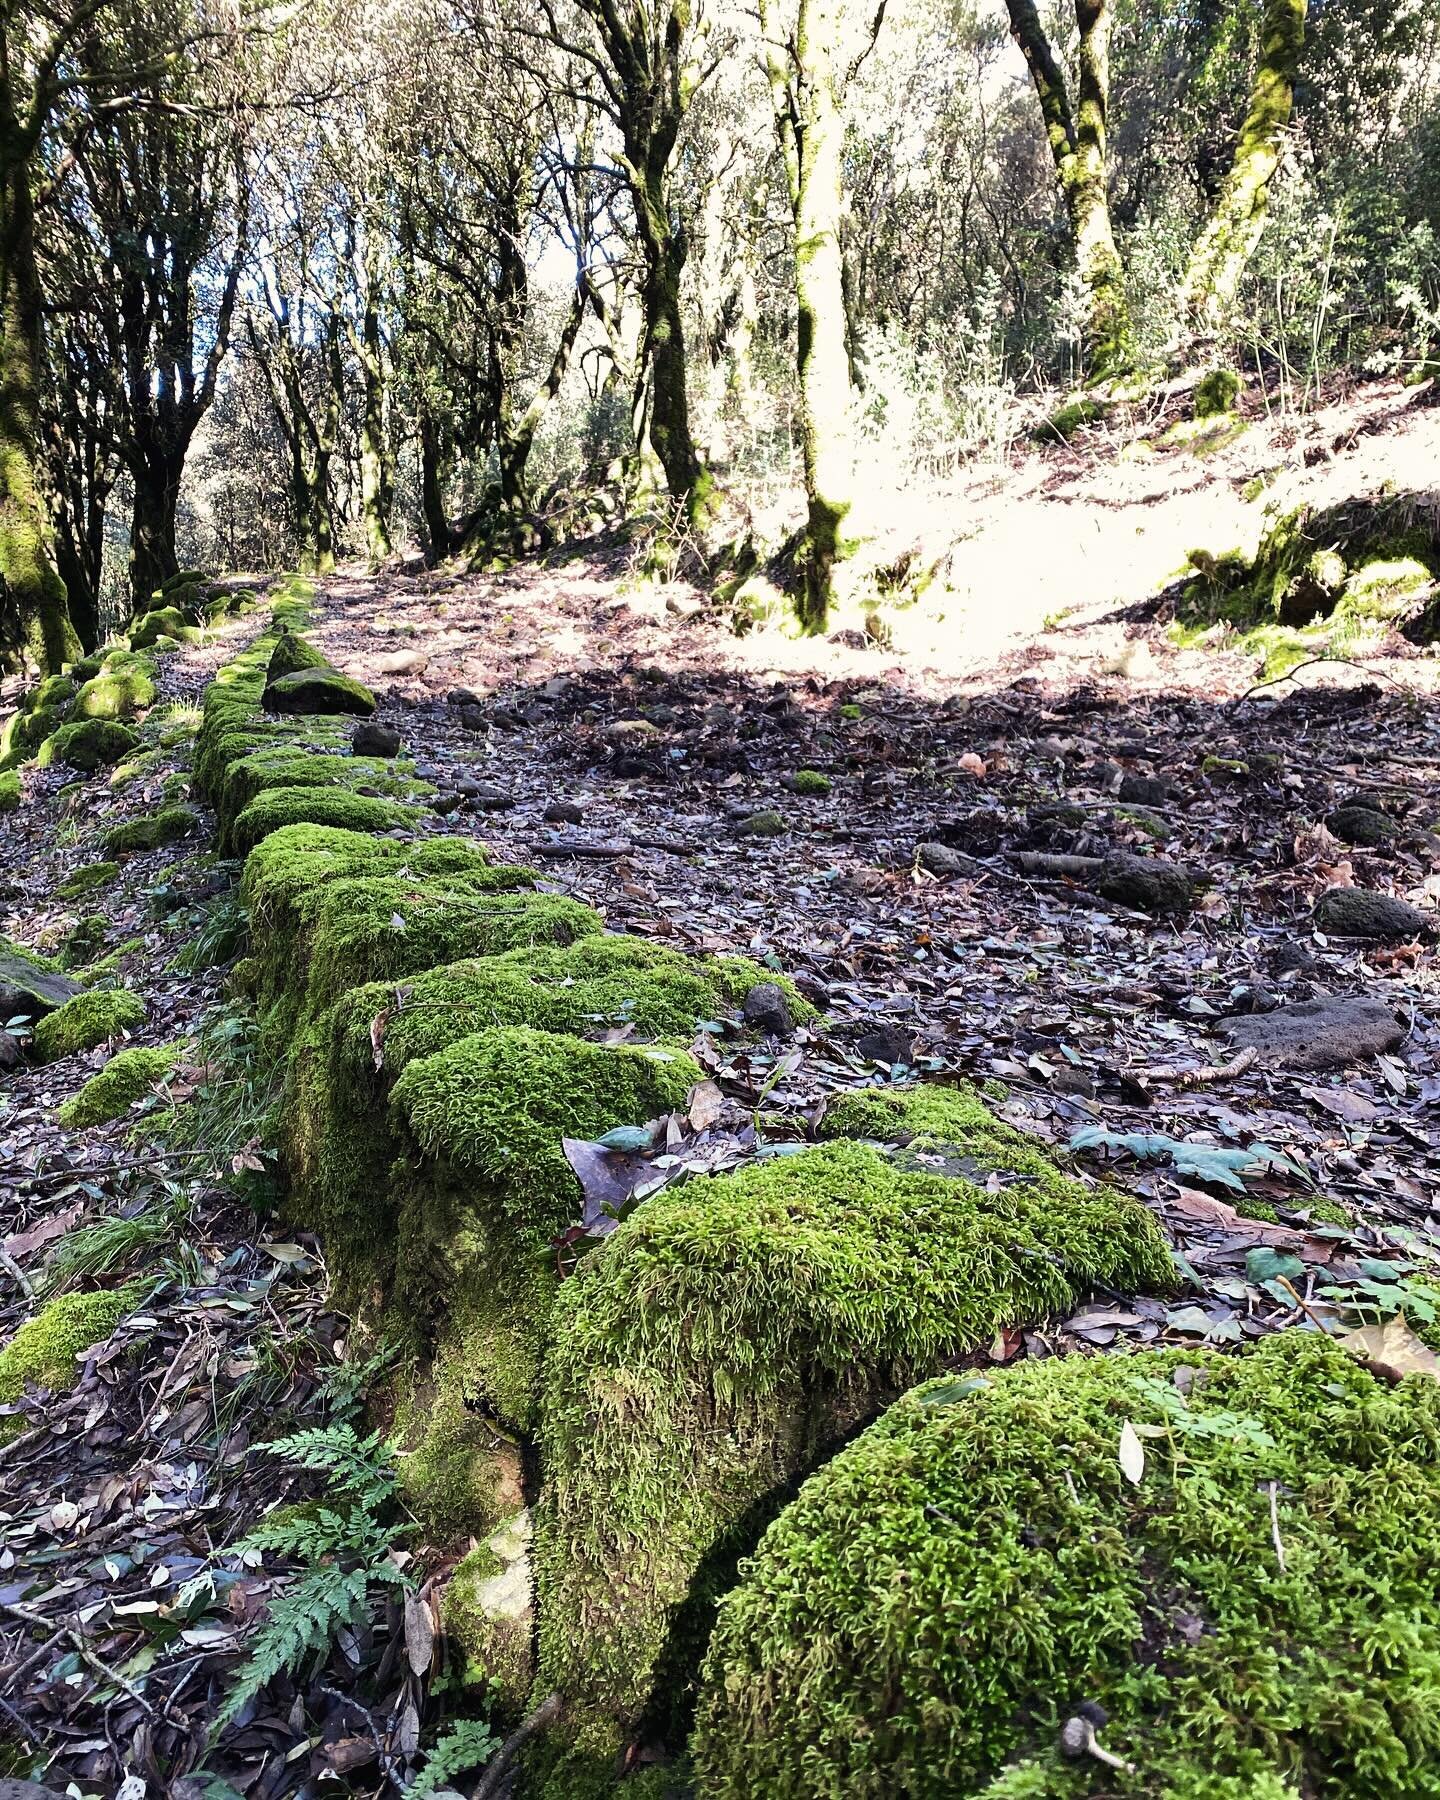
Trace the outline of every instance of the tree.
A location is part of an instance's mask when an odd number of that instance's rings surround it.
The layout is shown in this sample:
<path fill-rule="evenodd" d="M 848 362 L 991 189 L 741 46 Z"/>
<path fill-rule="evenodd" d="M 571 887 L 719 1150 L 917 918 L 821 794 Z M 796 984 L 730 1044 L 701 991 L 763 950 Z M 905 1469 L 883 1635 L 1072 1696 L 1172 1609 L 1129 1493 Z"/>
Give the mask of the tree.
<path fill-rule="evenodd" d="M 1085 348 L 1088 376 L 1097 383 L 1126 372 L 1132 360 L 1131 332 L 1123 269 L 1112 227 L 1108 196 L 1107 148 L 1109 93 L 1109 44 L 1113 19 L 1111 0 L 1074 0 L 1078 31 L 1076 108 L 1072 111 L 1064 75 L 1041 22 L 1035 0 L 1006 0 L 1012 33 L 1025 58 L 1037 96 L 1068 219 L 1075 264 L 1086 295 Z"/>
<path fill-rule="evenodd" d="M 840 237 L 843 210 L 842 161 L 844 126 L 840 104 L 844 86 L 874 43 L 886 10 L 881 0 L 867 28 L 856 32 L 846 0 L 797 0 L 792 19 L 782 22 L 777 0 L 760 0 L 760 23 L 792 220 L 801 442 L 807 502 L 805 585 L 800 620 L 808 631 L 823 631 L 834 592 L 836 569 L 850 548 L 842 531 L 854 501 L 854 463 L 850 417 L 851 390 L 844 266 Z"/>
<path fill-rule="evenodd" d="M 1237 140 L 1233 161 L 1211 218 L 1192 250 L 1182 290 L 1182 312 L 1190 328 L 1213 334 L 1233 305 L 1244 273 L 1263 231 L 1268 211 L 1270 185 L 1278 167 L 1284 136 L 1291 118 L 1295 80 L 1305 39 L 1307 0 L 1266 0 L 1261 27 L 1261 46 L 1248 111 Z"/>

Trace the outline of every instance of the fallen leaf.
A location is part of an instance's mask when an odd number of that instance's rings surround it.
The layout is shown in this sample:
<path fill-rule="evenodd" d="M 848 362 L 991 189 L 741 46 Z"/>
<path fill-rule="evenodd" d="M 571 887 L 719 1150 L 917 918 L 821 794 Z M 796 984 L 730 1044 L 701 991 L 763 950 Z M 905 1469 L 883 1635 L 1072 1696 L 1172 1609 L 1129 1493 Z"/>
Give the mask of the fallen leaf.
<path fill-rule="evenodd" d="M 1144 1448 L 1132 1422 L 1127 1419 L 1122 1425 L 1119 1441 L 1118 1457 L 1121 1471 L 1131 1483 L 1138 1486 L 1144 1474 L 1145 1462 Z"/>
<path fill-rule="evenodd" d="M 18 1261 L 52 1240 L 65 1234 L 84 1211 L 83 1202 L 78 1202 L 60 1212 L 42 1218 L 27 1230 L 13 1234 L 4 1243 L 5 1254 Z"/>
<path fill-rule="evenodd" d="M 695 1085 L 690 1091 L 688 1102 L 688 1119 L 693 1130 L 700 1133 L 713 1124 L 723 1111 L 724 1101 L 721 1091 L 713 1080 L 705 1080 Z"/>
<path fill-rule="evenodd" d="M 1389 1381 L 1396 1382 L 1411 1374 L 1423 1374 L 1440 1381 L 1440 1358 L 1421 1341 L 1409 1325 L 1403 1313 L 1398 1313 L 1381 1324 L 1371 1324 L 1342 1336 L 1337 1340 L 1340 1346 L 1354 1355 L 1374 1373 Z"/>
<path fill-rule="evenodd" d="M 1301 1093 L 1315 1104 L 1347 1123 L 1358 1124 L 1370 1123 L 1381 1115 L 1379 1107 L 1367 1097 L 1348 1089 L 1340 1088 L 1327 1089 L 1309 1087 L 1301 1089 Z"/>
<path fill-rule="evenodd" d="M 404 1633 L 407 1657 L 411 1669 L 416 1676 L 424 1675 L 431 1665 L 435 1632 L 433 1616 L 427 1599 L 419 1593 L 408 1593 L 405 1598 L 404 1619 Z"/>

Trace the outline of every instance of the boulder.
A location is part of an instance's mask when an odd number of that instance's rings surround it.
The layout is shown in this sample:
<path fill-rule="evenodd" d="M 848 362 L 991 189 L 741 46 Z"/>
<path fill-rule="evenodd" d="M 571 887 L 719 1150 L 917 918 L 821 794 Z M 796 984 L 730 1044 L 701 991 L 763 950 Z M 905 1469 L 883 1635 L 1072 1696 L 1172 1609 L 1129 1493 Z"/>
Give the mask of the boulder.
<path fill-rule="evenodd" d="M 84 719 L 60 727 L 41 747 L 38 758 L 41 767 L 61 762 L 87 773 L 119 763 L 140 745 L 141 739 L 133 729 L 119 722 L 105 719 Z"/>
<path fill-rule="evenodd" d="M 1094 884 L 1096 892 L 1105 898 L 1155 916 L 1188 912 L 1193 904 L 1194 888 L 1191 878 L 1179 865 L 1160 857 L 1141 857 L 1118 853 L 1103 859 Z"/>
<path fill-rule="evenodd" d="M 262 696 L 262 705 L 266 711 L 292 714 L 329 715 L 349 714 L 368 716 L 375 711 L 376 703 L 373 693 L 361 683 L 333 668 L 327 666 L 299 669 L 269 681 Z"/>
<path fill-rule="evenodd" d="M 267 663 L 267 685 L 278 681 L 281 677 L 307 669 L 328 668 L 325 657 L 303 637 L 283 626 Z"/>
<path fill-rule="evenodd" d="M 36 1018 L 56 1009 L 83 991 L 81 986 L 13 945 L 0 940 L 0 1024 L 19 1016 Z"/>
<path fill-rule="evenodd" d="M 1331 934 L 1388 943 L 1409 941 L 1425 935 L 1430 930 L 1430 921 L 1414 906 L 1393 896 L 1359 888 L 1334 887 L 1323 894 L 1314 909 L 1313 922 L 1317 928 Z"/>
<path fill-rule="evenodd" d="M 1329 830 L 1344 843 L 1361 848 L 1380 848 L 1392 842 L 1398 834 L 1398 828 L 1393 820 L 1373 807 L 1347 804 L 1330 813 L 1325 821 Z"/>
<path fill-rule="evenodd" d="M 363 722 L 355 727 L 351 739 L 352 754 L 359 756 L 372 756 L 391 759 L 399 754 L 401 747 L 401 734 L 395 727 L 371 720 Z"/>
<path fill-rule="evenodd" d="M 1349 1065 L 1395 1050 L 1404 1039 L 1404 1030 L 1388 1007 L 1373 999 L 1349 999 L 1329 996 L 1293 1004 L 1268 1013 L 1232 1017 L 1221 1021 L 1218 1029 L 1234 1049 L 1255 1048 L 1264 1067 L 1315 1070 Z"/>

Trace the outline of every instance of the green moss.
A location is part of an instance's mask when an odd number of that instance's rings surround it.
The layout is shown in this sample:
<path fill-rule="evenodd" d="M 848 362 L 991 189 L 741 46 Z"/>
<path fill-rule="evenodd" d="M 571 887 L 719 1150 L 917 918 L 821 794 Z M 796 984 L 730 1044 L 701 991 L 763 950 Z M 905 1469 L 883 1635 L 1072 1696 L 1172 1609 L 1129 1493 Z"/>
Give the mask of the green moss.
<path fill-rule="evenodd" d="M 78 899 L 112 884 L 120 872 L 120 863 L 113 861 L 101 861 L 76 868 L 57 888 L 57 895 L 64 899 Z"/>
<path fill-rule="evenodd" d="M 284 743 L 261 748 L 227 764 L 217 807 L 223 820 L 233 819 L 263 792 L 279 788 L 330 788 L 351 792 L 365 792 L 391 797 L 417 798 L 435 792 L 431 785 L 413 778 L 413 764 L 345 754 L 319 754 L 307 745 Z"/>
<path fill-rule="evenodd" d="M 1240 378 L 1234 370 L 1227 368 L 1215 368 L 1206 373 L 1196 384 L 1193 397 L 1193 417 L 1198 421 L 1233 413 L 1240 390 Z"/>
<path fill-rule="evenodd" d="M 460 1651 L 462 1680 L 469 1686 L 484 1686 L 493 1703 L 516 1709 L 527 1695 L 533 1675 L 531 1599 L 528 1551 L 531 1533 L 529 1513 L 522 1509 L 505 1521 L 458 1564 L 445 1591 L 442 1615 L 445 1632 Z"/>
<path fill-rule="evenodd" d="M 283 627 L 277 637 L 266 667 L 267 682 L 272 682 L 283 676 L 296 673 L 305 669 L 323 669 L 329 666 L 326 658 L 305 638 Z"/>
<path fill-rule="evenodd" d="M 125 960 L 143 951 L 146 947 L 144 938 L 135 937 L 123 942 L 108 954 L 91 963 L 75 977 L 85 988 L 93 988 L 107 985 L 113 982 Z"/>
<path fill-rule="evenodd" d="M 10 1404 L 20 1398 L 28 1384 L 62 1393 L 74 1386 L 80 1372 L 75 1359 L 83 1351 L 108 1337 L 137 1301 L 133 1289 L 110 1292 L 68 1294 L 50 1302 L 36 1317 L 22 1324 L 0 1354 L 0 1403 Z"/>
<path fill-rule="evenodd" d="M 329 667 L 302 669 L 279 677 L 267 683 L 264 690 L 264 707 L 271 712 L 310 714 L 348 714 L 367 716 L 375 711 L 376 701 L 370 689 L 357 680 Z"/>
<path fill-rule="evenodd" d="M 1345 583 L 1338 610 L 1347 617 L 1386 620 L 1402 615 L 1413 601 L 1428 592 L 1434 584 L 1435 576 L 1428 563 L 1413 555 L 1376 556 L 1356 568 Z"/>
<path fill-rule="evenodd" d="M 85 991 L 35 1023 L 32 1045 L 40 1061 L 48 1062 L 92 1048 L 124 1032 L 136 1029 L 145 1021 L 146 1009 L 139 997 L 125 990 Z"/>
<path fill-rule="evenodd" d="M 985 1378 L 949 1379 L 915 1390 L 809 1482 L 767 1535 L 741 1586 L 724 1602 L 706 1668 L 694 1748 L 700 1792 L 708 1796 L 1023 1796 L 1060 1800 L 1107 1791 L 1156 1800 L 1240 1800 L 1309 1794 L 1368 1800 L 1433 1792 L 1440 1629 L 1431 1600 L 1440 1539 L 1440 1385 L 1418 1376 L 1391 1390 L 1318 1333 L 1295 1330 L 1230 1359 L 1200 1352 L 1024 1363 Z M 1129 1779 L 1060 1757 L 1060 1727 L 1083 1700 L 1105 1709 L 1102 1744 L 1136 1768 Z M 1121 1475 L 1117 1443 L 1123 1421 L 1154 1428 L 1138 1486 Z"/>
<path fill-rule="evenodd" d="M 65 708 L 74 700 L 77 690 L 75 682 L 66 674 L 49 675 L 41 680 L 28 698 L 26 704 L 26 710 L 58 707 Z"/>
<path fill-rule="evenodd" d="M 765 810 L 745 817 L 735 825 L 736 836 L 752 836 L 770 838 L 782 836 L 789 830 L 783 815 L 773 810 Z"/>
<path fill-rule="evenodd" d="M 18 810 L 22 801 L 22 789 L 19 774 L 15 771 L 0 772 L 0 815 Z"/>
<path fill-rule="evenodd" d="M 810 769 L 801 769 L 794 774 L 789 784 L 792 791 L 798 795 L 815 796 L 823 796 L 830 793 L 832 785 L 829 778 L 821 772 Z"/>
<path fill-rule="evenodd" d="M 184 805 L 170 805 L 150 814 L 141 815 L 112 828 L 103 834 L 102 842 L 107 855 L 112 857 L 147 852 L 178 841 L 194 832 L 200 825 L 198 814 Z"/>
<path fill-rule="evenodd" d="M 104 949 L 107 925 L 105 918 L 97 914 L 90 914 L 80 919 L 66 937 L 60 957 L 63 966 L 68 970 L 73 970 L 93 961 Z"/>
<path fill-rule="evenodd" d="M 166 640 L 169 647 L 200 641 L 202 634 L 177 606 L 165 606 L 146 613 L 132 629 L 128 639 L 131 650 L 158 649 L 160 640 Z"/>
<path fill-rule="evenodd" d="M 1102 422 L 1106 415 L 1106 407 L 1093 397 L 1082 395 L 1072 399 L 1058 408 L 1033 433 L 1039 442 L 1069 441 L 1081 428 Z"/>
<path fill-rule="evenodd" d="M 546 1476 L 539 1544 L 541 1680 L 575 1697 L 576 1711 L 633 1728 L 654 1686 L 678 1683 L 683 1671 L 666 1669 L 663 1647 L 703 1639 L 706 1596 L 725 1562 L 746 1548 L 771 1497 L 816 1464 L 856 1422 L 875 1413 L 899 1384 L 975 1350 L 1003 1327 L 1033 1324 L 1075 1306 L 1094 1280 L 1124 1291 L 1174 1288 L 1170 1256 L 1152 1215 L 1126 1195 L 1065 1180 L 1039 1151 L 992 1119 L 972 1095 L 911 1102 L 910 1123 L 933 1126 L 948 1142 L 931 1173 L 918 1140 L 899 1162 L 871 1145 L 838 1143 L 655 1195 L 619 1227 L 559 1290 L 547 1354 L 541 1440 Z"/>
<path fill-rule="evenodd" d="M 113 792 L 122 792 L 142 779 L 156 768 L 160 760 L 158 751 L 148 750 L 128 759 L 113 770 L 109 783 Z"/>
<path fill-rule="evenodd" d="M 88 1080 L 74 1097 L 60 1106 L 56 1116 L 67 1129 L 81 1129 L 124 1116 L 135 1102 L 145 1097 L 170 1073 L 181 1050 L 179 1044 L 160 1048 L 130 1048 L 117 1052 L 100 1072 Z"/>
<path fill-rule="evenodd" d="M 59 729 L 66 720 L 68 708 L 59 706 L 44 706 L 29 712 L 17 712 L 9 718 L 0 734 L 0 770 L 12 768 L 30 759 L 52 733 Z"/>
<path fill-rule="evenodd" d="M 456 1357 L 442 1353 L 432 1365 L 410 1372 L 402 1382 L 391 1436 L 401 1486 L 406 1502 L 432 1542 L 463 1542 L 486 1531 L 523 1502 L 523 1470 L 519 1442 L 498 1427 L 496 1420 L 469 1407 Z"/>
<path fill-rule="evenodd" d="M 131 719 L 154 703 L 158 693 L 148 661 L 140 657 L 112 656 L 107 658 L 103 672 L 86 682 L 80 689 L 74 704 L 75 717 L 85 719 L 124 720 Z"/>
<path fill-rule="evenodd" d="M 37 759 L 42 768 L 59 761 L 86 772 L 93 772 L 104 766 L 118 763 L 139 745 L 140 737 L 130 727 L 107 719 L 91 718 L 62 726 L 41 746 Z"/>
<path fill-rule="evenodd" d="M 315 824 L 354 832 L 375 833 L 413 829 L 417 817 L 413 810 L 394 801 L 365 796 L 337 788 L 310 786 L 274 788 L 264 791 L 237 816 L 227 836 L 229 847 L 241 855 L 278 829 L 299 824 Z"/>

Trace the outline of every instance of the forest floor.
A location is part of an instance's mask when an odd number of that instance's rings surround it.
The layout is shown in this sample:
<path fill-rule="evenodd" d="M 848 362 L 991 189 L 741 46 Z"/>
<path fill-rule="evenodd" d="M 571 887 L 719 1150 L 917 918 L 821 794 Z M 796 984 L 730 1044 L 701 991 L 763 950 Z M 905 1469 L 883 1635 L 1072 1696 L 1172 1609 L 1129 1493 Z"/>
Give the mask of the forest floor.
<path fill-rule="evenodd" d="M 1075 1151 L 1075 1165 L 1142 1195 L 1171 1235 L 1187 1286 L 1180 1298 L 1099 1294 L 1071 1318 L 994 1341 L 993 1359 L 1152 1345 L 1239 1344 L 1305 1317 L 1331 1330 L 1440 1309 L 1440 991 L 1440 720 L 1430 699 L 1437 661 L 1398 641 L 1367 663 L 1253 693 L 1254 663 L 1170 645 L 1162 609 L 1091 574 L 1073 584 L 1085 610 L 1043 637 L 1028 577 L 1009 564 L 1004 630 L 947 664 L 933 650 L 734 637 L 685 590 L 635 582 L 622 549 L 591 546 L 568 560 L 486 576 L 340 574 L 321 585 L 310 636 L 340 666 L 374 686 L 408 753 L 447 798 L 422 828 L 471 834 L 603 912 L 609 926 L 696 951 L 740 951 L 792 974 L 825 1015 L 789 1040 L 740 1050 L 708 1037 L 701 1052 L 726 1098 L 782 1115 L 800 1136 L 829 1092 L 905 1072 L 999 1084 L 999 1111 L 1059 1149 L 1094 1128 L 1131 1139 Z M 323 1247 L 245 1202 L 265 1148 L 215 1096 L 202 1050 L 186 1060 L 166 1099 L 213 1122 L 214 1138 L 187 1151 L 156 1148 L 144 1113 L 82 1133 L 61 1130 L 54 1111 L 105 1060 L 101 1052 L 7 1074 L 0 1112 L 0 1335 L 60 1281 L 151 1280 L 144 1306 L 87 1356 L 73 1394 L 18 1401 L 19 1432 L 0 1443 L 0 1731 L 22 1771 L 83 1793 L 222 1795 L 271 1800 L 324 1779 L 377 1794 L 448 1705 L 442 1658 L 409 1659 L 396 1606 L 338 1645 L 326 1665 L 250 1707 L 207 1748 L 229 1673 L 286 1572 L 224 1554 L 268 1506 L 311 1490 L 262 1451 L 275 1427 L 359 1417 L 348 1322 L 327 1309 Z M 150 1009 L 135 1042 L 244 1040 L 243 1016 L 223 1009 L 223 970 L 178 967 L 228 903 L 201 818 L 193 839 L 128 861 L 102 902 L 95 955 L 127 945 L 116 971 Z M 61 950 L 90 906 L 59 893 L 110 823 L 159 804 L 189 755 L 181 741 L 117 794 L 102 773 L 59 797 L 62 771 L 26 771 L 23 806 L 0 822 L 2 932 L 39 950 Z M 1192 873 L 1194 910 L 1158 920 L 1016 859 L 1022 853 L 1165 855 Z M 1285 1006 L 1336 998 L 1378 1000 L 1393 1021 L 1375 1042 L 1302 1033 L 1302 1048 L 1232 1042 Z M 1355 885 L 1414 903 L 1423 925 L 1380 944 L 1317 931 L 1311 909 L 1327 888 Z M 165 657 L 164 705 L 188 706 L 255 627 L 240 623 L 214 643 Z M 1392 822 L 1378 850 L 1345 844 L 1325 822 L 1357 795 Z M 1084 448 L 1049 460 L 1061 507 L 1083 506 Z M 1407 459 L 1435 431 L 1435 410 L 1372 441 Z M 80 1228 L 118 1219 L 133 1228 L 116 1249 Z M 997 608 L 976 572 L 966 619 Z M 801 769 L 827 776 L 828 793 L 795 791 Z M 415 1545 L 412 1567 L 424 1581 L 441 1560 Z M 1342 456 L 1369 458 L 1364 432 Z"/>

